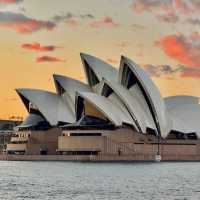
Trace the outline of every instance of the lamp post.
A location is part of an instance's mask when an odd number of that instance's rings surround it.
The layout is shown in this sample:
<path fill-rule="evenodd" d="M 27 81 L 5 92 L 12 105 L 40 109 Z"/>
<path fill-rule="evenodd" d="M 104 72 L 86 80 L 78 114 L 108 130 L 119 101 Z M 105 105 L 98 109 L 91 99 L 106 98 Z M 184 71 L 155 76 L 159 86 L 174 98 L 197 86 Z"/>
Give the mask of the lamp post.
<path fill-rule="evenodd" d="M 157 153 L 155 157 L 155 161 L 158 162 L 160 162 L 162 158 L 161 159 L 160 150 L 160 140 L 161 138 L 159 134 L 157 137 Z"/>

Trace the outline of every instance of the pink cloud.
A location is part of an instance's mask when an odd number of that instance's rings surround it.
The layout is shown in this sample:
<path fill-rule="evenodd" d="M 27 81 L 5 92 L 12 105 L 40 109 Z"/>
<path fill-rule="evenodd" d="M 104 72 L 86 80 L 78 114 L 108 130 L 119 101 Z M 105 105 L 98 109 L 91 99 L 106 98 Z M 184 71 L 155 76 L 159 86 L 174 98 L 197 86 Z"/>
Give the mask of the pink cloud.
<path fill-rule="evenodd" d="M 9 4 L 13 4 L 18 3 L 24 1 L 22 0 L 0 0 L 0 3 Z"/>
<path fill-rule="evenodd" d="M 118 27 L 119 25 L 119 23 L 115 22 L 114 21 L 111 17 L 107 16 L 104 16 L 103 18 L 99 20 L 93 21 L 89 24 L 91 26 L 89 27 L 95 28 L 110 27 L 110 28 L 114 27 Z"/>
<path fill-rule="evenodd" d="M 12 29 L 19 33 L 25 34 L 29 34 L 40 30 L 49 30 L 49 31 L 55 28 L 56 24 L 50 21 L 45 21 L 33 19 L 25 16 L 25 15 L 17 13 L 7 12 L 0 12 L 0 28 L 5 28 Z"/>
<path fill-rule="evenodd" d="M 31 43 L 26 43 L 21 45 L 22 48 L 31 50 L 44 52 L 49 51 L 53 51 L 57 48 L 59 47 L 51 45 L 46 46 L 42 46 L 42 45 L 38 43 L 34 43 L 30 44 Z"/>
<path fill-rule="evenodd" d="M 36 62 L 40 63 L 45 62 L 65 62 L 65 60 L 55 57 L 49 56 L 42 56 L 37 58 L 36 57 Z"/>
<path fill-rule="evenodd" d="M 192 13 L 195 9 L 195 7 L 196 7 L 194 2 L 191 1 L 189 4 L 189 1 L 179 0 L 173 0 L 174 6 L 175 8 L 179 10 L 182 14 L 188 14 Z"/>
<path fill-rule="evenodd" d="M 164 0 L 166 1 L 162 0 L 134 0 L 131 6 L 132 10 L 137 13 L 149 12 L 153 12 L 163 10 L 167 11 L 167 12 L 171 10 L 172 8 L 172 1 L 174 0 Z"/>
<path fill-rule="evenodd" d="M 193 12 L 193 11 L 197 9 L 196 7 L 198 6 L 197 1 L 193 0 L 187 1 L 189 0 L 134 0 L 131 6 L 131 7 L 133 11 L 138 13 L 149 12 L 166 12 L 166 13 L 174 11 L 172 12 L 176 13 L 174 12 L 179 12 L 182 14 L 189 14 Z"/>
<path fill-rule="evenodd" d="M 134 12 L 135 13 L 140 14 L 146 12 L 152 13 L 159 20 L 163 22 L 167 22 L 174 23 L 178 21 L 179 19 L 179 15 L 183 15 L 186 17 L 190 16 L 194 13 L 198 14 L 200 10 L 200 2 L 197 0 L 133 0 L 133 3 L 131 4 L 131 8 Z"/>

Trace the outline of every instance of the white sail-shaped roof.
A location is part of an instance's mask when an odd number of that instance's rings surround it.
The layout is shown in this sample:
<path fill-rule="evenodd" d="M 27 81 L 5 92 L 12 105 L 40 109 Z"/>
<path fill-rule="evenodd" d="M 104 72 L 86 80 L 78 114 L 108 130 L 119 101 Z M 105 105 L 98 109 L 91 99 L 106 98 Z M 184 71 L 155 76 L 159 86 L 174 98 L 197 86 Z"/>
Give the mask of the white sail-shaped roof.
<path fill-rule="evenodd" d="M 74 114 L 70 111 L 69 107 L 66 105 L 61 97 L 54 93 L 46 91 L 33 89 L 16 89 L 17 92 L 21 98 L 28 111 L 30 102 L 34 105 L 51 125 L 54 126 L 58 124 L 58 122 L 62 122 L 71 123 L 75 122 L 75 118 Z"/>
<path fill-rule="evenodd" d="M 90 103 L 91 104 L 100 112 L 108 118 L 114 125 L 118 126 L 122 126 L 123 123 L 132 124 L 132 120 L 130 116 L 126 115 L 122 110 L 107 99 L 104 97 L 94 93 L 86 92 L 80 92 L 82 93 L 77 93 L 76 100 L 76 106 L 77 120 L 79 120 L 80 116 L 78 116 L 78 113 L 80 113 L 79 109 L 81 109 L 79 105 L 79 101 L 81 101 L 81 98 L 85 101 Z"/>
<path fill-rule="evenodd" d="M 172 120 L 172 128 L 170 129 L 184 133 L 189 133 L 193 132 L 200 133 L 198 119 L 194 117 L 196 112 L 197 115 L 200 115 L 199 110 L 200 107 L 199 102 L 199 97 L 194 96 L 180 95 L 178 96 L 171 96 L 164 98 L 165 103 L 167 111 L 169 115 Z M 188 110 L 189 108 L 189 112 Z"/>
<path fill-rule="evenodd" d="M 195 103 L 193 104 L 186 104 L 178 105 L 168 110 L 169 114 L 172 118 L 173 119 L 173 123 L 172 130 L 181 131 L 179 132 L 187 133 L 196 132 L 199 138 L 200 136 L 200 122 L 199 124 L 200 116 L 200 105 Z"/>
<path fill-rule="evenodd" d="M 136 94 L 135 95 L 136 98 L 141 98 L 137 100 L 139 100 L 143 106 L 148 117 L 149 117 L 150 123 L 152 123 L 152 117 L 154 122 L 157 129 L 158 134 L 162 136 L 162 137 L 166 137 L 170 130 L 171 126 L 169 119 L 167 115 L 165 105 L 162 97 L 161 96 L 159 91 L 153 82 L 150 78 L 145 71 L 132 61 L 126 57 L 122 56 L 120 65 L 119 76 L 119 80 L 121 84 L 128 88 L 132 95 Z"/>
<path fill-rule="evenodd" d="M 54 74 L 53 76 L 56 88 L 58 95 L 60 95 L 63 99 L 70 108 L 70 109 L 75 115 L 75 100 L 76 92 L 90 92 L 91 90 L 91 89 L 88 85 L 84 83 L 66 76 L 58 75 Z"/>
<path fill-rule="evenodd" d="M 181 95 L 177 96 L 172 96 L 166 97 L 164 98 L 165 104 L 167 109 L 171 109 L 175 107 L 180 105 L 191 104 L 199 104 L 199 102 L 200 98 L 195 96 L 188 96 L 184 95 Z"/>
<path fill-rule="evenodd" d="M 137 98 L 134 98 L 128 90 L 122 85 L 115 81 L 109 81 L 104 79 L 103 81 L 103 85 L 101 93 L 104 96 L 110 96 L 112 92 L 113 93 L 116 95 L 111 98 L 115 98 L 115 102 L 118 99 L 125 107 L 128 112 L 134 121 L 135 123 L 136 129 L 140 132 L 146 133 L 146 128 L 147 128 L 149 124 L 148 120 L 149 121 L 146 114 L 141 106 L 141 105 Z M 154 127 L 149 127 L 152 128 L 156 128 Z"/>
<path fill-rule="evenodd" d="M 94 87 L 96 85 L 104 78 L 111 80 L 117 80 L 118 74 L 118 73 L 117 69 L 100 59 L 93 56 L 87 54 L 81 53 L 81 57 L 85 72 L 88 82 L 88 84 L 92 87 Z"/>
<path fill-rule="evenodd" d="M 19 128 L 26 128 L 35 126 L 39 123 L 41 122 L 45 122 L 46 121 L 42 116 L 38 114 L 30 113 L 22 123 L 18 126 L 16 127 Z"/>

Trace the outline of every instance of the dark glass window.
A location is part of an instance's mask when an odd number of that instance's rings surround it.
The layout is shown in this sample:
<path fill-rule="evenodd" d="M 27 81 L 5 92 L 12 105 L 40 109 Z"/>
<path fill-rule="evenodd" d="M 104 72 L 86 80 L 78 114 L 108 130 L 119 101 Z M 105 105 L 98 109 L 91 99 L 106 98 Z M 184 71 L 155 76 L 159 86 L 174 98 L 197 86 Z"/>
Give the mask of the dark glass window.
<path fill-rule="evenodd" d="M 98 155 L 99 151 L 63 151 L 62 154 L 65 155 Z"/>
<path fill-rule="evenodd" d="M 100 82 L 96 75 L 87 62 L 84 60 L 85 66 L 87 67 L 85 67 L 88 78 L 89 85 L 92 86 L 93 86 L 99 83 Z"/>
<path fill-rule="evenodd" d="M 63 87 L 62 87 L 58 81 L 56 81 L 56 88 L 60 96 L 61 95 L 65 93 L 65 91 Z"/>
<path fill-rule="evenodd" d="M 70 133 L 70 136 L 100 136 L 103 134 L 99 133 L 90 133 L 82 132 L 84 133 L 78 132 L 80 133 Z"/>

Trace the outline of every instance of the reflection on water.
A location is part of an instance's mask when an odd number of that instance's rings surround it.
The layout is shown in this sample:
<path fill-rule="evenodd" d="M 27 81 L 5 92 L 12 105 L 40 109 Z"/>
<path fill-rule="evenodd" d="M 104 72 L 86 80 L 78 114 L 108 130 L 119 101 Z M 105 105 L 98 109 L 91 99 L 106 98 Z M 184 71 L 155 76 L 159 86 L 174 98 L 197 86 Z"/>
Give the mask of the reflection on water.
<path fill-rule="evenodd" d="M 24 199 L 47 200 L 62 200 L 66 199 L 89 200 L 99 199 L 114 200 L 121 199 L 125 200 L 142 199 L 156 199 L 177 200 L 200 199 L 200 163 L 196 162 L 197 163 L 169 163 L 165 162 L 157 163 L 106 163 L 52 162 L 30 162 L 0 161 L 0 200 L 19 200 Z"/>

